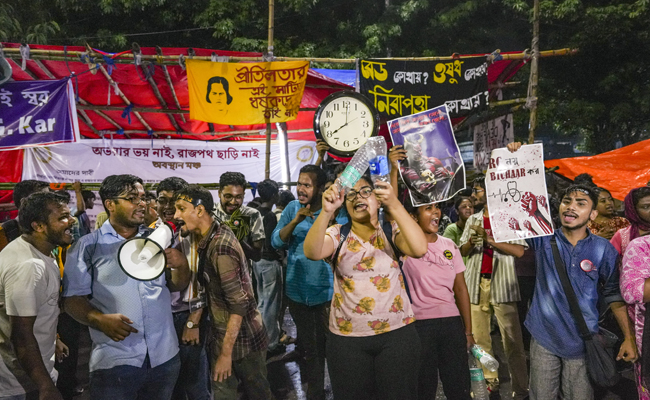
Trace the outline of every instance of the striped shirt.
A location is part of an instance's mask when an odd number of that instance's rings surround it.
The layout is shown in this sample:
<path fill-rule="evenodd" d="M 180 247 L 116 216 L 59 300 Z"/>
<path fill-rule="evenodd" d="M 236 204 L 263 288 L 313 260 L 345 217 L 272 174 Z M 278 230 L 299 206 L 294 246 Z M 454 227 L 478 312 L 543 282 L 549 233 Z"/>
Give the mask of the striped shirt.
<path fill-rule="evenodd" d="M 210 229 L 197 248 L 201 258 L 205 249 L 206 260 L 201 259 L 200 263 L 205 263 L 206 287 L 208 293 L 212 330 L 211 334 L 213 338 L 210 348 L 212 359 L 216 360 L 221 351 L 226 332 L 230 314 L 235 314 L 243 317 L 242 323 L 232 351 L 232 360 L 238 360 L 253 352 L 265 350 L 267 346 L 267 334 L 254 297 L 251 280 L 246 263 L 246 258 L 238 241 L 231 229 L 224 224 L 214 221 Z M 218 262 L 219 256 L 229 256 L 233 261 L 231 265 Z"/>
<path fill-rule="evenodd" d="M 493 259 L 493 268 L 490 293 L 491 297 L 490 302 L 494 304 L 521 301 L 518 282 L 514 264 L 515 264 L 515 257 L 501 252 L 494 248 Z M 465 276 L 471 304 L 479 304 L 479 288 L 481 277 L 481 266 L 483 258 L 483 246 L 475 246 L 467 256 Z M 483 227 L 483 212 L 481 211 L 469 217 L 466 223 L 464 231 L 459 242 L 459 248 L 469 241 L 472 231 L 471 226 L 476 225 Z M 524 240 L 514 240 L 506 243 L 522 245 L 526 248 L 529 247 Z"/>

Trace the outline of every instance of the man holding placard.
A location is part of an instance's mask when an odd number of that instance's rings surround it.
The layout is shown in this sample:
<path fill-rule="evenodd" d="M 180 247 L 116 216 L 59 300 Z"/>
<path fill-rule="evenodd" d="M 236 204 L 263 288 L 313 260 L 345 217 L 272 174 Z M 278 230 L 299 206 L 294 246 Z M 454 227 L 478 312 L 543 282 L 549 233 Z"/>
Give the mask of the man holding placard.
<path fill-rule="evenodd" d="M 572 315 L 570 303 L 563 287 L 560 271 L 564 270 L 572 287 L 585 323 L 591 333 L 599 333 L 598 321 L 599 317 L 598 304 L 599 292 L 605 302 L 610 305 L 624 336 L 617 358 L 632 362 L 637 359 L 635 340 L 619 288 L 619 275 L 616 265 L 618 253 L 607 240 L 590 233 L 586 225 L 596 217 L 598 196 L 593 188 L 581 185 L 572 185 L 564 191 L 559 208 L 561 228 L 556 230 L 550 235 L 526 239 L 535 254 L 537 270 L 536 284 L 531 306 L 525 324 L 533 337 L 530 347 L 531 374 L 530 389 L 530 399 L 556 399 L 561 391 L 563 399 L 584 400 L 593 398 L 593 385 L 588 376 L 585 358 L 585 345 L 578 328 L 578 324 Z M 516 155 L 522 143 L 510 143 L 507 148 Z M 557 265 L 554 253 L 558 254 L 561 265 Z"/>

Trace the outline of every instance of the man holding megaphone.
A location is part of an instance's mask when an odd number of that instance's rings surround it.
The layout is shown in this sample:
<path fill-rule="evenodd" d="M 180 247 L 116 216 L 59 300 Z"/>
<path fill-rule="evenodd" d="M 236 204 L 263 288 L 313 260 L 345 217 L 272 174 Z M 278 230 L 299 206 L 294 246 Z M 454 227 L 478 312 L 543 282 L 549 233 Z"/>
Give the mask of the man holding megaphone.
<path fill-rule="evenodd" d="M 197 276 L 207 291 L 212 328 L 212 340 L 206 341 L 211 344 L 210 352 L 213 365 L 212 379 L 213 399 L 218 400 L 237 400 L 237 388 L 240 383 L 249 400 L 265 400 L 273 398 L 267 378 L 266 362 L 267 334 L 253 294 L 251 278 L 247 268 L 246 256 L 236 236 L 230 228 L 213 217 L 212 212 L 214 205 L 213 197 L 208 190 L 197 185 L 190 185 L 177 192 L 175 219 L 181 223 L 181 236 L 186 237 L 191 236 L 198 240 L 199 267 Z"/>
<path fill-rule="evenodd" d="M 99 192 L 109 220 L 99 229 L 83 237 L 69 250 L 64 272 L 63 293 L 65 310 L 79 322 L 89 326 L 93 345 L 90 362 L 90 393 L 92 400 L 115 399 L 170 399 L 180 368 L 178 343 L 172 319 L 170 291 L 180 291 L 188 285 L 190 274 L 186 257 L 176 249 L 165 249 L 164 254 L 155 255 L 153 259 L 164 257 L 166 262 L 166 273 L 156 275 L 154 279 L 144 280 L 135 279 L 120 263 L 118 254 L 121 247 L 130 239 L 148 235 L 152 231 L 143 225 L 145 214 L 145 192 L 140 178 L 132 175 L 111 175 L 102 182 Z"/>

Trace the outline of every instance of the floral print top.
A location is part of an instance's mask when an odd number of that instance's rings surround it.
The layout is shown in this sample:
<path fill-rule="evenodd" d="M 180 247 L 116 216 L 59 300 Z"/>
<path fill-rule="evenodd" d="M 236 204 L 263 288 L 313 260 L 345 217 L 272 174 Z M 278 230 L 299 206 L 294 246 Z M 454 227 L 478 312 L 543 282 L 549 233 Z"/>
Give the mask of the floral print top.
<path fill-rule="evenodd" d="M 367 243 L 350 231 L 340 251 L 334 274 L 334 294 L 332 299 L 329 326 L 331 332 L 338 335 L 354 337 L 364 337 L 388 332 L 404 326 L 415 321 L 414 314 L 405 287 L 402 274 L 391 247 L 382 229 L 378 229 Z M 341 225 L 335 225 L 327 229 L 326 234 L 332 238 L 335 250 L 339 246 Z M 397 224 L 393 222 L 393 241 L 399 230 Z"/>
<path fill-rule="evenodd" d="M 632 306 L 633 310 L 628 309 L 631 318 L 634 323 L 636 342 L 639 353 L 643 352 L 642 345 L 643 330 L 645 321 L 645 305 L 643 301 L 645 279 L 650 278 L 650 236 L 644 236 L 633 240 L 624 251 L 624 256 L 622 261 L 620 283 L 621 293 L 626 303 Z"/>

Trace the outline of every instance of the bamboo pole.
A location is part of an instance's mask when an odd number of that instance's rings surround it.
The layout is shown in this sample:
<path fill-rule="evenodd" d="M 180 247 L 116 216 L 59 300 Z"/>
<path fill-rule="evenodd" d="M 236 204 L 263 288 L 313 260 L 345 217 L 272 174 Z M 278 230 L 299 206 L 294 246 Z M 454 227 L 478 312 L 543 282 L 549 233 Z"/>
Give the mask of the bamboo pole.
<path fill-rule="evenodd" d="M 139 107 L 133 107 L 131 111 L 136 111 L 142 113 L 153 113 L 176 114 L 189 114 L 189 110 L 163 109 L 159 108 Z M 125 107 L 115 106 L 93 105 L 85 103 L 77 107 L 84 110 L 90 110 L 97 111 L 95 110 L 106 111 L 123 111 Z M 300 108 L 299 111 L 315 111 L 317 108 Z"/>
<path fill-rule="evenodd" d="M 147 131 L 151 131 L 153 129 L 149 125 L 140 114 L 139 112 L 133 110 L 133 113 L 140 122 L 147 130 Z M 104 67 L 104 66 L 100 65 L 99 69 L 107 80 L 108 80 L 111 86 L 115 87 L 116 83 L 115 82 L 108 73 Z M 121 90 L 117 87 L 118 94 L 127 105 L 131 105 L 131 103 Z M 111 90 L 110 86 L 108 90 Z"/>
<path fill-rule="evenodd" d="M 154 131 L 153 134 L 157 136 L 176 134 L 183 136 L 189 136 L 206 137 L 206 140 L 221 140 L 227 137 L 240 137 L 261 135 L 259 128 L 258 130 L 235 131 L 213 132 L 195 133 L 189 132 L 167 131 Z M 144 130 L 125 130 L 124 134 L 143 134 L 147 136 L 148 132 Z M 300 129 L 288 131 L 290 133 L 312 132 L 314 130 L 310 128 L 311 129 Z M 214 139 L 210 138 L 210 136 L 218 136 Z M 88 138 L 82 137 L 82 140 L 89 140 Z M 272 130 L 272 134 L 278 131 Z"/>
<path fill-rule="evenodd" d="M 533 28 L 532 51 L 531 69 L 529 81 L 529 85 L 527 106 L 530 110 L 529 129 L 529 134 L 528 143 L 533 144 L 534 142 L 537 124 L 537 93 L 539 72 L 538 71 L 539 43 L 539 21 L 540 9 L 539 0 L 534 0 L 533 19 Z"/>
<path fill-rule="evenodd" d="M 162 107 L 165 109 L 169 109 L 168 105 L 162 96 L 155 82 L 151 76 L 145 71 L 147 81 L 152 89 L 154 95 L 157 99 Z M 171 124 L 178 131 L 182 131 L 181 127 L 180 127 L 172 114 L 167 114 Z"/>
<path fill-rule="evenodd" d="M 269 0 L 268 32 L 268 40 L 267 55 L 270 60 L 273 60 L 274 42 L 274 0 Z M 266 147 L 265 170 L 265 179 L 270 179 L 270 167 L 271 149 L 271 145 L 272 127 L 270 122 L 267 118 L 266 129 Z"/>
<path fill-rule="evenodd" d="M 82 183 L 82 188 L 87 190 L 99 191 L 101 184 L 100 182 L 95 183 L 92 182 L 88 183 Z M 73 183 L 53 183 L 57 190 L 74 190 Z M 196 184 L 210 190 L 219 190 L 219 182 L 216 183 L 198 183 Z M 2 182 L 0 185 L 0 190 L 12 190 L 17 183 L 13 182 Z M 157 187 L 158 183 L 144 183 L 143 186 L 145 190 L 151 190 Z M 296 186 L 298 182 L 277 182 L 280 186 L 284 185 L 289 186 Z M 251 185 L 247 185 L 246 189 L 251 189 Z"/>
<path fill-rule="evenodd" d="M 72 51 L 68 51 L 66 56 L 62 50 L 54 50 L 30 49 L 30 58 L 35 59 L 58 61 L 73 61 L 80 62 L 79 57 L 86 52 Z M 446 61 L 458 59 L 480 58 L 489 56 L 491 54 L 485 54 L 481 55 L 459 56 L 424 57 L 400 57 L 378 58 L 378 60 L 413 61 Z M 275 57 L 274 61 L 306 61 L 322 63 L 339 64 L 354 64 L 357 59 L 339 58 L 321 58 L 299 57 Z M 178 65 L 178 59 L 179 55 L 168 56 L 160 55 L 143 55 L 141 60 L 154 62 L 164 65 Z M 542 58 L 547 57 L 575 55 L 579 49 L 563 48 L 564 49 L 549 50 L 538 52 L 538 57 Z M 510 54 L 501 54 L 502 60 L 527 60 L 531 58 L 531 54 L 527 52 Z M 7 58 L 16 59 L 21 59 L 20 53 L 18 48 L 9 48 L 5 47 L 3 50 Z M 114 59 L 114 63 L 133 64 L 133 54 L 126 53 Z M 230 61 L 234 62 L 243 61 L 265 61 L 264 57 L 230 57 Z M 192 59 L 199 60 L 210 61 L 212 56 L 196 56 Z M 89 56 L 101 58 L 101 54 L 92 51 Z"/>
<path fill-rule="evenodd" d="M 166 65 L 162 64 L 161 65 L 164 75 L 173 97 L 176 105 L 179 110 L 181 110 L 181 106 L 179 101 L 175 90 L 169 73 Z M 156 46 L 156 52 L 158 57 L 162 56 L 162 48 Z M 184 124 L 187 122 L 184 115 L 180 114 Z"/>

